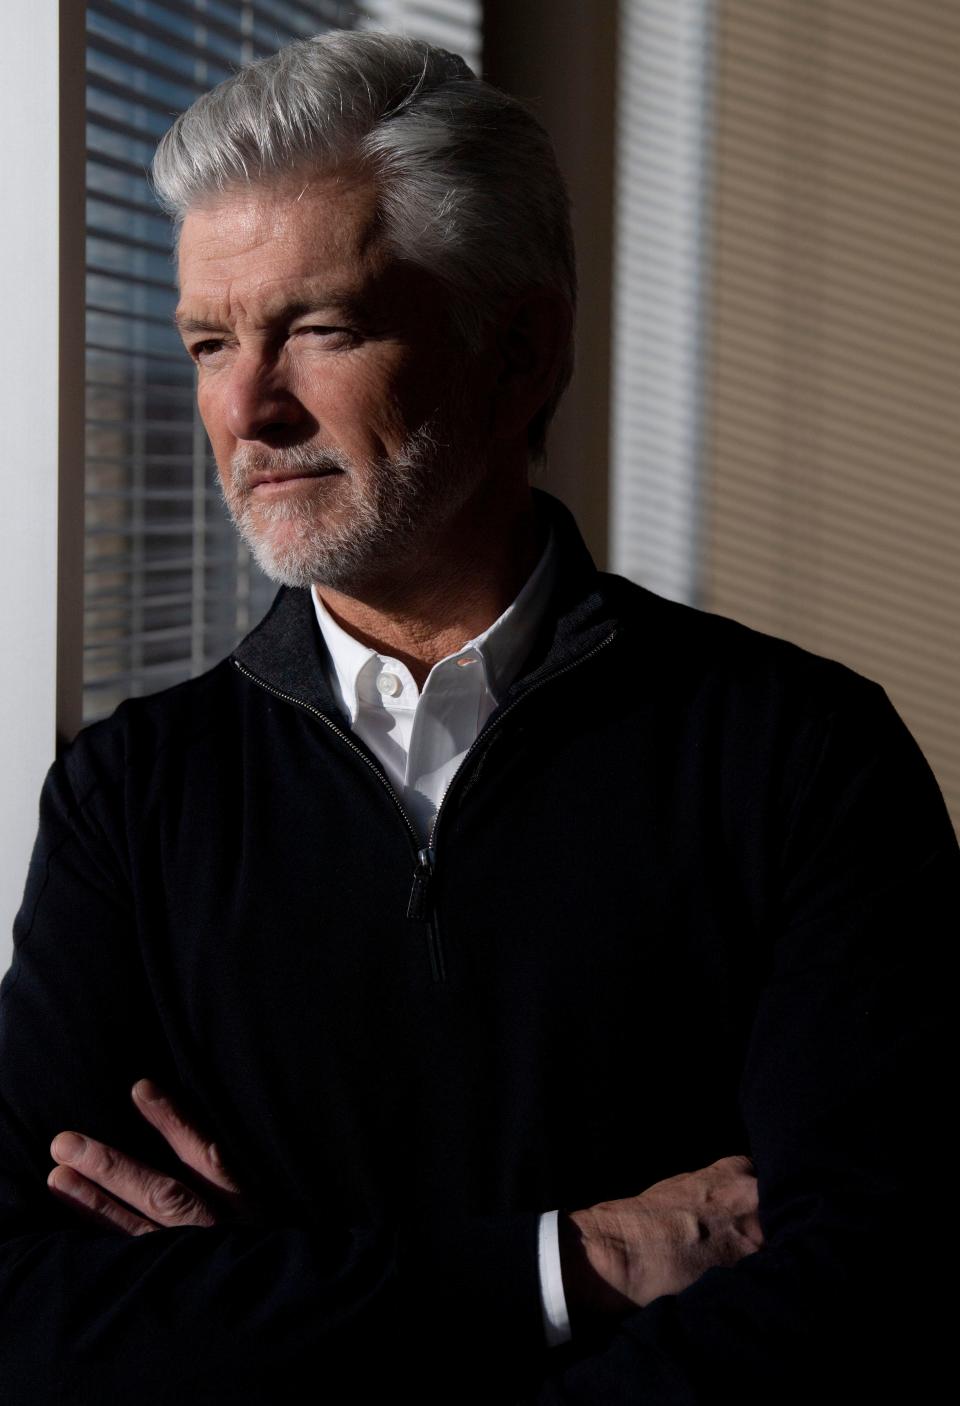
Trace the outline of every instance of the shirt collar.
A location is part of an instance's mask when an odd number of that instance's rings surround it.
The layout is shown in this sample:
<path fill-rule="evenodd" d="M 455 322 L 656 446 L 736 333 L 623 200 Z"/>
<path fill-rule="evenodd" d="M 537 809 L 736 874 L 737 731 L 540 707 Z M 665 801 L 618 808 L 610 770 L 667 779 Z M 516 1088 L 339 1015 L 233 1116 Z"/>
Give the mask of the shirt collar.
<path fill-rule="evenodd" d="M 517 596 L 491 625 L 446 659 L 454 659 L 470 649 L 483 659 L 488 689 L 497 703 L 516 677 L 530 649 L 551 597 L 557 569 L 557 551 L 554 528 L 551 524 L 540 559 Z M 371 660 L 384 658 L 350 635 L 330 614 L 314 588 L 311 595 L 318 623 L 332 663 L 328 677 L 353 726 L 358 714 L 358 682 L 361 671 Z M 438 670 L 446 658 L 433 667 Z"/>
<path fill-rule="evenodd" d="M 488 628 L 463 647 L 475 649 L 483 659 L 490 691 L 497 704 L 517 675 L 531 647 L 552 593 L 556 570 L 556 553 L 555 536 L 552 526 L 538 563 L 514 600 Z"/>
<path fill-rule="evenodd" d="M 311 595 L 316 615 L 333 667 L 327 674 L 338 702 L 342 703 L 352 725 L 356 722 L 358 707 L 358 680 L 361 671 L 370 660 L 377 657 L 376 652 L 356 639 L 340 626 L 327 609 L 314 587 Z"/>

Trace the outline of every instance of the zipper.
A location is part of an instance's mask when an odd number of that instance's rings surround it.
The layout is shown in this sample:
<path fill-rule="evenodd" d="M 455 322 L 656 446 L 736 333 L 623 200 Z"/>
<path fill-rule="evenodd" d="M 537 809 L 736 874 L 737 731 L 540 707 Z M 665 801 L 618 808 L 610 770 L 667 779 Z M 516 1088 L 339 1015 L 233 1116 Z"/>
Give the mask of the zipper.
<path fill-rule="evenodd" d="M 433 873 L 435 855 L 431 848 L 427 847 L 419 850 L 406 912 L 406 918 L 425 922 L 429 914 L 429 888 Z"/>
<path fill-rule="evenodd" d="M 240 673 L 275 697 L 300 707 L 327 725 L 366 765 L 382 785 L 394 804 L 412 841 L 416 856 L 413 878 L 406 911 L 407 918 L 425 923 L 428 929 L 427 938 L 432 977 L 435 983 L 445 983 L 446 972 L 443 948 L 431 895 L 436 862 L 436 839 L 439 823 L 453 789 L 466 772 L 466 764 L 482 744 L 486 745 L 505 719 L 523 702 L 545 684 L 561 677 L 593 657 L 613 641 L 617 633 L 616 629 L 586 653 L 538 681 L 512 702 L 489 728 L 477 736 L 466 752 L 443 796 L 431 826 L 427 846 L 422 846 L 419 837 L 387 776 L 363 750 L 359 748 L 346 732 L 314 706 L 265 682 L 234 658 L 233 663 Z"/>
<path fill-rule="evenodd" d="M 458 768 L 446 789 L 430 829 L 427 846 L 418 851 L 416 868 L 408 902 L 407 915 L 429 923 L 428 945 L 434 982 L 442 982 L 446 980 L 443 948 L 436 915 L 430 899 L 430 890 L 434 875 L 436 860 L 436 839 L 440 820 L 452 791 L 466 774 L 468 762 L 479 747 L 488 744 L 490 737 L 513 710 L 545 684 L 561 677 L 595 655 L 612 642 L 618 632 L 615 628 L 611 633 L 586 653 L 543 678 L 529 688 L 511 703 L 487 730 L 477 736 L 466 752 Z"/>
<path fill-rule="evenodd" d="M 443 983 L 446 979 L 445 961 L 436 913 L 430 898 L 430 886 L 433 878 L 435 858 L 433 848 L 425 847 L 419 853 L 407 909 L 407 917 L 427 923 L 427 940 L 432 976 L 435 983 Z"/>

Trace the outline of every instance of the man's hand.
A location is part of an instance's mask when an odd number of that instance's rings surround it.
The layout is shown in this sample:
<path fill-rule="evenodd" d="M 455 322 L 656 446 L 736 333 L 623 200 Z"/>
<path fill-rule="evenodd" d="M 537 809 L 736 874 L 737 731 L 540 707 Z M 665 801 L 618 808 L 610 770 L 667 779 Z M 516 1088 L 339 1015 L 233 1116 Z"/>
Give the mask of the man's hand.
<path fill-rule="evenodd" d="M 137 1110 L 159 1131 L 183 1163 L 196 1174 L 187 1184 L 157 1171 L 103 1143 L 68 1131 L 57 1134 L 51 1145 L 51 1155 L 58 1164 L 48 1176 L 47 1185 L 62 1200 L 100 1222 L 135 1235 L 177 1226 L 209 1226 L 249 1219 L 237 1184 L 224 1168 L 216 1146 L 190 1125 L 169 1098 L 146 1079 L 136 1083 L 131 1093 Z"/>
<path fill-rule="evenodd" d="M 757 1184 L 749 1158 L 743 1156 L 726 1157 L 703 1169 L 661 1180 L 635 1197 L 603 1203 L 559 1218 L 562 1276 L 572 1324 L 645 1305 L 661 1295 L 678 1293 L 694 1282 L 710 1267 L 731 1265 L 760 1248 L 763 1238 L 758 1215 Z"/>

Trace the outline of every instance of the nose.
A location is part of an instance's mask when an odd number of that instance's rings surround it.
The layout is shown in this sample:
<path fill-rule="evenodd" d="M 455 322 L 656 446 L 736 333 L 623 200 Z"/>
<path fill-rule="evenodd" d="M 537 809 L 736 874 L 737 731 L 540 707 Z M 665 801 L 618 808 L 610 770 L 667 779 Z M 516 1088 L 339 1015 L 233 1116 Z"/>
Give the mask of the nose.
<path fill-rule="evenodd" d="M 294 431 L 304 428 L 310 420 L 309 413 L 288 385 L 279 367 L 252 356 L 239 356 L 231 370 L 224 403 L 225 421 L 230 432 L 236 440 L 278 442 L 289 439 Z"/>

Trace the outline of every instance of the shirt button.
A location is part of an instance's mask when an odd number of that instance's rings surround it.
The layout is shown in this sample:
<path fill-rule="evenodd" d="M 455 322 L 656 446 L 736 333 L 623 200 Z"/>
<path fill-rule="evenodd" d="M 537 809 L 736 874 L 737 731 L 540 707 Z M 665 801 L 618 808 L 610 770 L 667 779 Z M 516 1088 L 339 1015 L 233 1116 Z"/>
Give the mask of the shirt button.
<path fill-rule="evenodd" d="M 381 672 L 376 679 L 376 686 L 381 695 L 385 697 L 396 697 L 403 691 L 403 683 L 397 675 L 387 672 Z"/>

